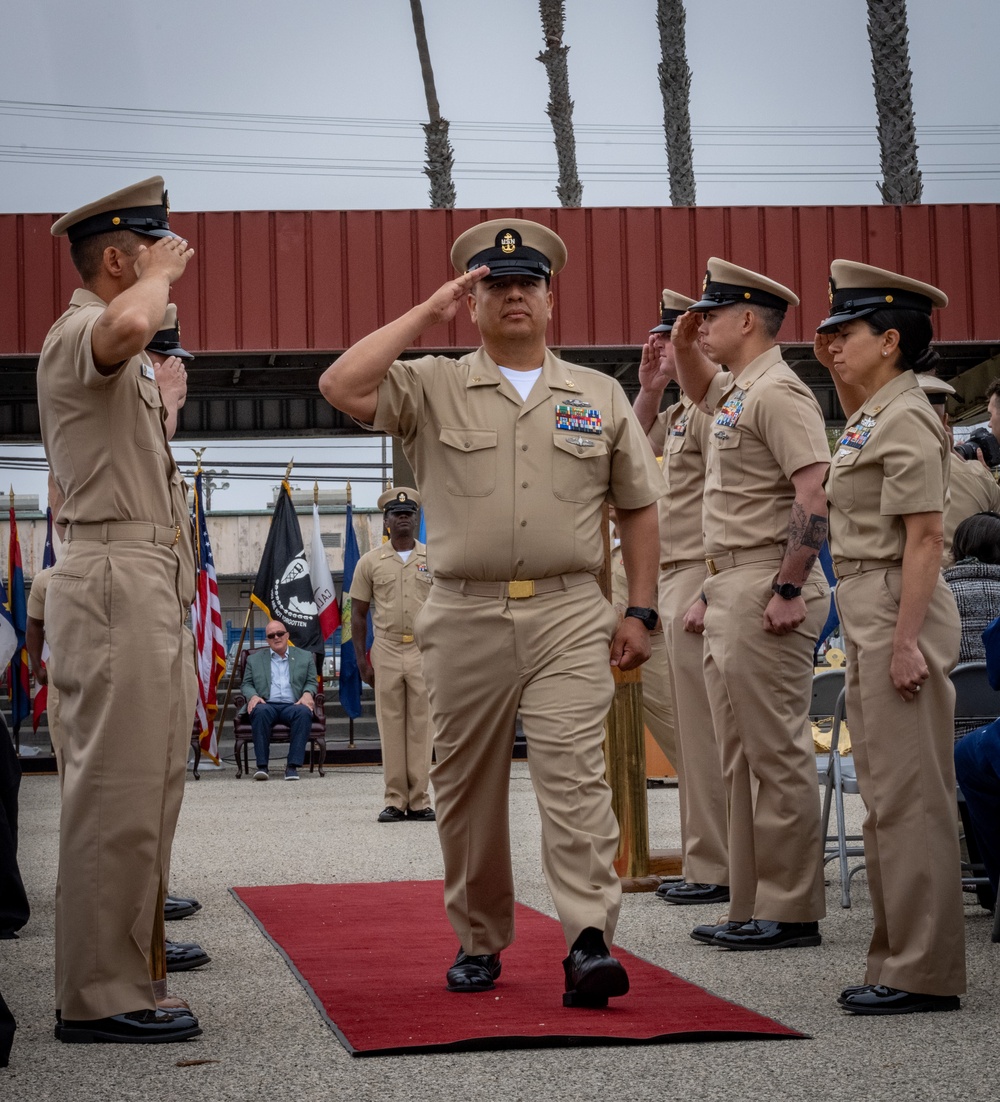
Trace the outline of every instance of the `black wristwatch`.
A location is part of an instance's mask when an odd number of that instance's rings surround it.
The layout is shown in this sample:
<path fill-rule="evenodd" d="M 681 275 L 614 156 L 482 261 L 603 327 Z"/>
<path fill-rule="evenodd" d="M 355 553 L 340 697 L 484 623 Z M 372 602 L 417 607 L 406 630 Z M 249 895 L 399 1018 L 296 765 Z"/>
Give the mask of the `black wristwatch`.
<path fill-rule="evenodd" d="M 772 584 L 772 592 L 776 594 L 785 600 L 791 600 L 800 596 L 802 592 L 802 587 L 787 583 L 779 584 L 776 580 Z"/>
<path fill-rule="evenodd" d="M 656 627 L 659 619 L 657 611 L 652 608 L 648 608 L 633 606 L 629 606 L 623 616 L 637 618 L 649 631 L 653 631 Z"/>

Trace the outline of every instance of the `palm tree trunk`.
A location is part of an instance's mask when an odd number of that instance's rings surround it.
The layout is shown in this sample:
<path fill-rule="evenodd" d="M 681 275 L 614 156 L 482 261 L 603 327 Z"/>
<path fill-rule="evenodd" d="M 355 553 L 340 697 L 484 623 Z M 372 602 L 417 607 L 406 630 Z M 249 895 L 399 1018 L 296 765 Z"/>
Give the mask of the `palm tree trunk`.
<path fill-rule="evenodd" d="M 449 137 L 449 123 L 441 115 L 435 87 L 433 72 L 426 35 L 421 0 L 410 0 L 411 11 L 428 112 L 429 122 L 422 127 L 425 133 L 426 164 L 423 170 L 430 180 L 429 194 L 431 209 L 453 209 L 456 204 L 456 193 L 452 176 L 454 156 Z"/>
<path fill-rule="evenodd" d="M 693 206 L 696 202 L 696 196 L 690 116 L 690 69 L 686 58 L 685 15 L 683 0 L 657 0 L 657 23 L 660 39 L 662 60 L 658 66 L 658 75 L 663 103 L 665 139 L 670 185 L 671 204 L 675 206 Z"/>
<path fill-rule="evenodd" d="M 577 172 L 575 138 L 572 121 L 573 102 L 569 94 L 567 53 L 569 48 L 562 43 L 565 15 L 564 0 L 538 0 L 546 48 L 537 58 L 545 66 L 549 82 L 550 94 L 547 111 L 553 127 L 559 174 L 559 181 L 556 191 L 562 207 L 579 207 L 582 203 L 583 188 Z"/>
<path fill-rule="evenodd" d="M 883 181 L 878 185 L 884 204 L 912 204 L 921 202 L 922 180 L 918 163 L 914 113 L 912 99 L 912 82 L 907 39 L 907 20 L 905 0 L 867 0 L 868 14 L 868 31 L 872 52 L 873 79 L 878 119 L 878 133 Z"/>

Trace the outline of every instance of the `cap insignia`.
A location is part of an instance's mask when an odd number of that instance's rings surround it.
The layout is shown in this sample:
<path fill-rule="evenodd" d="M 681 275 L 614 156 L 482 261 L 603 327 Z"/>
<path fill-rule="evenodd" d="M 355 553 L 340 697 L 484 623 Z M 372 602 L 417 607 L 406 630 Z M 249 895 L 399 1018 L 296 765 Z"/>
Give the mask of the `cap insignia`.
<path fill-rule="evenodd" d="M 710 271 L 706 270 L 706 272 L 703 280 L 702 289 L 703 294 L 707 289 L 707 287 L 710 281 Z"/>
<path fill-rule="evenodd" d="M 500 238 L 500 248 L 503 253 L 508 254 L 514 253 L 517 243 L 515 236 L 508 229 Z"/>
<path fill-rule="evenodd" d="M 407 502 L 407 496 L 405 492 L 401 491 L 396 495 L 396 500 L 401 503 Z"/>
<path fill-rule="evenodd" d="M 831 279 L 828 282 L 828 292 L 829 302 L 832 307 L 834 298 L 834 292 L 836 288 L 835 282 Z"/>

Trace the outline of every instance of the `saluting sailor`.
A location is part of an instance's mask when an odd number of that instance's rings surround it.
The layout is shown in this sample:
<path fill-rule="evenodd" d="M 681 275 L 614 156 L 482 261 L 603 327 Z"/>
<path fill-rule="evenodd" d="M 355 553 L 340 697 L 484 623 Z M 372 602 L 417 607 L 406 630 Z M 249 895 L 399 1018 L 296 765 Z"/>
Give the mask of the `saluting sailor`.
<path fill-rule="evenodd" d="M 431 540 L 427 557 L 434 584 L 415 625 L 430 701 L 436 760 L 432 775 L 445 869 L 445 903 L 461 949 L 446 978 L 451 991 L 488 991 L 500 973 L 500 952 L 513 940 L 513 892 L 508 833 L 508 786 L 516 717 L 520 714 L 542 820 L 543 866 L 570 951 L 564 962 L 567 1004 L 600 1005 L 629 988 L 625 970 L 610 953 L 622 893 L 613 865 L 619 833 L 604 775 L 603 726 L 614 692 L 609 662 L 630 670 L 649 657 L 649 631 L 655 624 L 657 522 L 655 504 L 663 486 L 650 449 L 617 381 L 559 359 L 546 348 L 546 330 L 554 308 L 550 282 L 567 261 L 564 243 L 550 228 L 522 219 L 498 219 L 474 227 L 457 238 L 450 256 L 460 275 L 396 320 L 359 341 L 327 369 L 319 385 L 331 405 L 400 438 L 420 486 Z M 452 319 L 465 303 L 482 336 L 482 348 L 458 361 L 440 355 L 402 361 L 397 357 L 431 327 Z M 602 506 L 607 498 L 615 505 L 629 581 L 628 608 L 621 624 L 595 581 L 603 563 Z"/>

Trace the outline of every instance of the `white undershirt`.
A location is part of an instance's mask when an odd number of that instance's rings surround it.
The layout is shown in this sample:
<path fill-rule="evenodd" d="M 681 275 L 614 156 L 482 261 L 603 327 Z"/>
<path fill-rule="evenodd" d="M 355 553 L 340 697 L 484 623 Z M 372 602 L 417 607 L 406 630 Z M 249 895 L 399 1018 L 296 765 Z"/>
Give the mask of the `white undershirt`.
<path fill-rule="evenodd" d="M 542 368 L 526 371 L 520 371 L 506 368 L 498 365 L 501 374 L 512 383 L 522 399 L 526 399 L 534 384 L 541 375 Z"/>
<path fill-rule="evenodd" d="M 407 563 L 409 558 L 413 552 L 413 548 L 406 550 L 397 550 L 396 554 L 400 556 L 404 564 Z"/>

